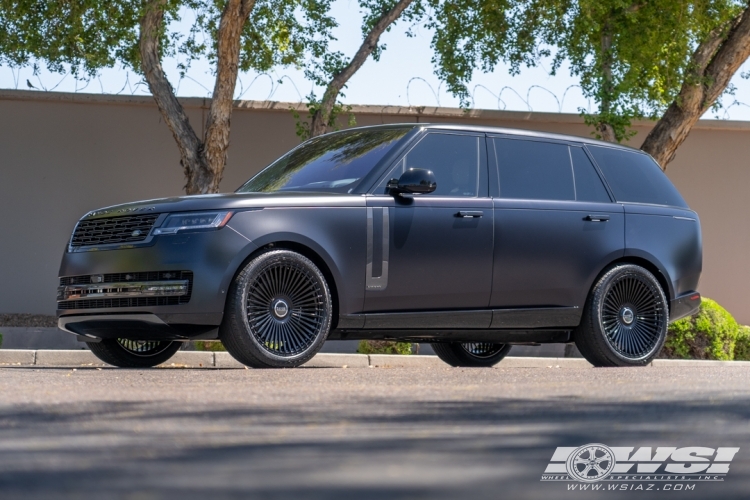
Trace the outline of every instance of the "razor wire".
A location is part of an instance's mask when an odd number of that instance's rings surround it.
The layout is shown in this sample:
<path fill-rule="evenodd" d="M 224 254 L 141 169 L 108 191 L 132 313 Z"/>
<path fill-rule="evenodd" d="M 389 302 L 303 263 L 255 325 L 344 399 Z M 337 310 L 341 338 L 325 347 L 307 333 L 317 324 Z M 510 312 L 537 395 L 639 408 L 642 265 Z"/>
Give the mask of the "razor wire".
<path fill-rule="evenodd" d="M 134 95 L 150 96 L 147 82 L 139 75 L 129 70 L 124 71 L 120 84 L 113 85 L 111 75 L 108 76 L 108 89 L 99 74 L 88 77 L 81 77 L 67 73 L 60 77 L 55 74 L 43 74 L 35 68 L 27 67 L 23 68 L 3 66 L 0 71 L 9 71 L 13 87 L 17 90 L 24 87 L 22 83 L 25 79 L 26 89 L 49 92 L 55 91 L 64 83 L 74 79 L 73 93 L 91 92 L 90 85 L 98 82 L 98 93 L 105 95 Z M 583 109 L 565 110 L 565 103 L 571 92 L 577 90 L 587 103 L 586 112 L 592 113 L 591 99 L 585 96 L 580 85 L 574 84 L 568 86 L 559 94 L 544 86 L 535 83 L 523 91 L 509 85 L 503 85 L 496 91 L 484 84 L 474 84 L 468 96 L 469 108 L 476 109 L 477 95 L 486 94 L 491 97 L 496 110 L 516 110 L 532 112 L 549 109 L 549 103 L 553 101 L 557 113 L 573 112 L 577 114 Z M 288 74 L 275 75 L 267 72 L 255 73 L 239 73 L 234 98 L 238 100 L 272 100 L 284 83 L 290 84 L 297 96 L 297 102 L 302 103 L 307 101 L 294 78 Z M 441 97 L 454 97 L 443 88 L 443 82 L 439 81 L 435 85 L 420 75 L 408 78 L 405 88 L 406 105 L 411 108 L 425 107 L 432 100 L 437 108 L 441 106 Z M 722 120 L 732 120 L 732 110 L 745 109 L 750 110 L 750 104 L 734 98 L 731 102 L 724 103 L 717 109 L 711 111 L 712 117 Z M 175 92 L 178 93 L 184 81 L 189 81 L 206 94 L 197 97 L 211 98 L 213 91 L 200 80 L 182 71 L 176 82 Z M 260 83 L 267 80 L 269 85 L 267 93 Z M 512 97 L 521 106 L 511 106 Z M 542 99 L 546 99 L 546 105 L 542 104 Z M 31 73 L 23 74 L 26 69 Z"/>

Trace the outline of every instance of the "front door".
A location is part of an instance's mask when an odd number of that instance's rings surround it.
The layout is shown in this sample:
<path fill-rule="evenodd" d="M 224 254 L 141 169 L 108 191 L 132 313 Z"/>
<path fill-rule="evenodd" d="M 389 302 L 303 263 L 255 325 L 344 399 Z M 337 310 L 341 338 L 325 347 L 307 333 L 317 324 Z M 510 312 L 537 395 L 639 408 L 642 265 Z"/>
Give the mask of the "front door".
<path fill-rule="evenodd" d="M 493 206 L 488 194 L 488 176 L 484 135 L 429 132 L 400 159 L 367 201 L 368 257 L 366 273 L 365 312 L 382 312 L 426 311 L 488 308 L 492 282 Z M 432 169 L 438 185 L 435 192 L 410 198 L 392 196 L 385 193 L 385 185 L 390 178 L 398 178 L 408 168 Z"/>

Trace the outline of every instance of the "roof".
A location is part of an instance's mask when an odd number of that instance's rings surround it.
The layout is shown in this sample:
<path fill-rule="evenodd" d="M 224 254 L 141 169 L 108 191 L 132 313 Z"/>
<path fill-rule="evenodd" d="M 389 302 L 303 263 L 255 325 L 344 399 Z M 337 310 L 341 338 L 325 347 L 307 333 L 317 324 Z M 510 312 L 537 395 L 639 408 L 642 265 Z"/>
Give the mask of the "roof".
<path fill-rule="evenodd" d="M 612 148 L 623 149 L 644 154 L 646 154 L 639 149 L 628 146 L 585 137 L 530 130 L 505 127 L 498 127 L 482 125 L 471 125 L 455 123 L 413 123 L 394 123 L 363 126 L 329 132 L 325 135 L 350 132 L 358 129 L 409 128 L 417 127 L 425 129 L 464 131 L 492 134 L 512 135 L 545 139 L 552 139 L 567 142 L 572 142 L 582 144 L 588 144 Z"/>
<path fill-rule="evenodd" d="M 504 127 L 481 126 L 439 123 L 439 124 L 430 123 L 428 124 L 416 124 L 422 127 L 432 129 L 438 129 L 461 130 L 493 134 L 515 135 L 538 138 L 546 138 L 569 142 L 573 142 L 597 145 L 616 148 L 626 149 L 641 152 L 640 150 L 627 146 L 585 137 L 529 130 Z"/>

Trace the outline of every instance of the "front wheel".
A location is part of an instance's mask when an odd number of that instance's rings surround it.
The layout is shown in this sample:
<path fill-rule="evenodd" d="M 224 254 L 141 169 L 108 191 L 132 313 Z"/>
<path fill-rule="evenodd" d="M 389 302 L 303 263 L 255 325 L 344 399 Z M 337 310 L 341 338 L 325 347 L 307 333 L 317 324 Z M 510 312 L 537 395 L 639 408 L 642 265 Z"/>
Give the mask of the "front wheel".
<path fill-rule="evenodd" d="M 326 340 L 330 329 L 332 314 L 332 300 L 328 285 L 322 273 L 312 261 L 298 253 L 287 250 L 274 250 L 262 254 L 250 261 L 239 273 L 232 283 L 227 301 L 225 317 L 220 330 L 220 338 L 229 353 L 240 362 L 253 368 L 288 368 L 300 366 L 311 359 L 320 349 Z"/>
<path fill-rule="evenodd" d="M 448 343 L 433 343 L 432 347 L 435 353 L 441 360 L 454 367 L 492 367 L 502 360 L 508 353 L 511 349 L 511 345 L 505 344 L 481 343 L 467 343 L 452 342 Z"/>
<path fill-rule="evenodd" d="M 182 344 L 178 342 L 166 341 L 144 341 L 124 339 L 103 339 L 99 342 L 86 342 L 89 348 L 95 356 L 106 363 L 117 367 L 128 368 L 150 368 L 166 362 L 179 350 Z"/>
<path fill-rule="evenodd" d="M 640 266 L 628 264 L 616 266 L 606 271 L 593 287 L 584 310 L 580 326 L 574 333 L 575 343 L 582 355 L 596 367 L 615 366 L 644 366 L 651 362 L 661 349 L 666 339 L 668 324 L 668 304 L 664 293 L 657 279 L 649 272 Z"/>

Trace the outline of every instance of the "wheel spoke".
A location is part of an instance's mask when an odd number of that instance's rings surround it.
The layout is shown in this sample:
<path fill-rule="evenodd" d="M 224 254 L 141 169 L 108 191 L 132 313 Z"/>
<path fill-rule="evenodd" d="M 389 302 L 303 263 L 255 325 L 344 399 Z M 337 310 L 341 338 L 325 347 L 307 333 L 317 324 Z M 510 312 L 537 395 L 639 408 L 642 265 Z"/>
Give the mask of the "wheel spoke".
<path fill-rule="evenodd" d="M 303 352 L 312 345 L 324 323 L 324 316 L 326 305 L 318 278 L 305 267 L 289 260 L 269 264 L 260 271 L 247 288 L 247 295 L 245 305 L 250 332 L 265 349 L 278 356 L 292 356 Z"/>
<path fill-rule="evenodd" d="M 600 321 L 606 337 L 611 346 L 620 354 L 629 358 L 638 358 L 650 353 L 655 347 L 663 330 L 665 318 L 659 291 L 653 284 L 643 277 L 635 273 L 629 273 L 622 276 L 611 284 L 601 303 L 601 313 Z"/>

